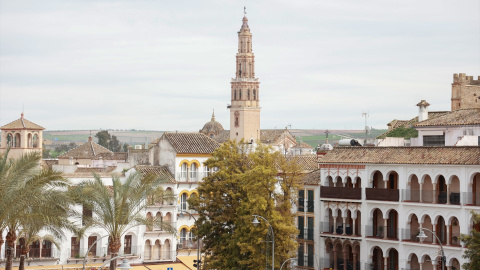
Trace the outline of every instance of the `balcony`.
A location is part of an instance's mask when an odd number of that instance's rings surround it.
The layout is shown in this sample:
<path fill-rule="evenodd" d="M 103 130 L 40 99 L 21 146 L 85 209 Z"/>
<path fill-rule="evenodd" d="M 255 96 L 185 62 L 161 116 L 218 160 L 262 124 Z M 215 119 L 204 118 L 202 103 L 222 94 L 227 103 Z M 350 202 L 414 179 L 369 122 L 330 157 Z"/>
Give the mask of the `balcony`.
<path fill-rule="evenodd" d="M 395 189 L 390 189 L 370 188 L 366 188 L 366 199 L 369 200 L 390 201 L 394 201 L 398 202 L 399 200 L 399 190 Z"/>
<path fill-rule="evenodd" d="M 320 195 L 321 199 L 328 198 L 340 199 L 357 200 L 361 200 L 361 188 L 357 188 L 337 187 L 333 187 L 321 186 Z"/>

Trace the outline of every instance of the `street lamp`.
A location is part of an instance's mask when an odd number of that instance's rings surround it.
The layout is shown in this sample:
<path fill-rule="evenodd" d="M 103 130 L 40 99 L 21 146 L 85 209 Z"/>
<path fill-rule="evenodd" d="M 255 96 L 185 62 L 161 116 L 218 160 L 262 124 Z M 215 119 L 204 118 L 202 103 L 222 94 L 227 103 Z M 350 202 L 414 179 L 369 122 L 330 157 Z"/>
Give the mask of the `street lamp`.
<path fill-rule="evenodd" d="M 133 268 L 130 264 L 126 258 L 124 258 L 122 262 L 117 268 L 121 270 L 129 270 Z M 122 257 L 125 255 L 120 255 L 122 256 L 117 256 L 106 261 L 98 270 L 100 270 L 107 264 L 111 262 L 111 261 L 120 257 Z"/>
<path fill-rule="evenodd" d="M 194 268 L 195 266 L 197 270 L 200 269 L 201 260 L 200 259 L 200 244 L 199 240 L 200 240 L 199 236 L 197 234 L 197 258 L 196 262 L 195 260 L 193 261 L 197 264 L 194 264 Z M 181 209 L 179 209 L 180 213 L 180 217 L 183 218 L 184 216 L 183 214 L 184 212 L 188 214 L 194 219 L 195 223 L 196 223 L 197 220 L 196 219 L 192 214 Z"/>
<path fill-rule="evenodd" d="M 268 221 L 268 220 L 261 216 L 257 215 L 251 215 L 255 218 L 254 219 L 252 222 L 253 225 L 256 226 L 261 223 L 259 221 L 257 218 L 260 218 L 267 222 L 268 225 L 272 235 L 272 270 L 274 270 L 274 247 L 275 245 L 274 232 L 272 227 Z"/>
<path fill-rule="evenodd" d="M 438 241 L 439 244 L 441 248 L 442 256 L 441 260 L 442 266 L 442 270 L 445 270 L 446 264 L 446 258 L 444 252 L 443 246 L 438 236 L 432 231 L 428 229 L 420 227 L 420 232 L 418 236 L 417 236 L 422 244 L 427 237 L 426 234 L 425 235 L 424 230 L 428 231 L 434 235 Z"/>
<path fill-rule="evenodd" d="M 285 260 L 281 266 L 280 270 L 282 270 L 284 265 L 287 263 L 285 262 L 292 260 L 293 261 L 293 265 L 296 265 L 295 260 L 297 258 L 290 258 L 286 260 Z"/>

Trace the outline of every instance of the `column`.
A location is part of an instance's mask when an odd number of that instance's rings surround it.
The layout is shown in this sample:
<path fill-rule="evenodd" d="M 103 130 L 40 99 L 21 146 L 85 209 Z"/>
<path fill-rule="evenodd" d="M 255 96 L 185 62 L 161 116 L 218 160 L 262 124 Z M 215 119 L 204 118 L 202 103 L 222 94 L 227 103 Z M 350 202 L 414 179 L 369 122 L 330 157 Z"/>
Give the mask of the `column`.
<path fill-rule="evenodd" d="M 450 184 L 447 184 L 447 203 L 445 204 L 450 204 Z"/>
<path fill-rule="evenodd" d="M 446 266 L 446 269 L 448 270 L 452 270 L 452 266 Z"/>
<path fill-rule="evenodd" d="M 384 257 L 384 270 L 388 270 L 388 257 Z"/>
<path fill-rule="evenodd" d="M 150 259 L 148 260 L 152 260 L 153 258 L 153 256 L 154 252 L 153 254 L 154 248 L 155 243 L 154 245 L 150 245 Z"/>
<path fill-rule="evenodd" d="M 387 189 L 388 187 L 388 180 L 384 180 L 384 188 Z"/>
<path fill-rule="evenodd" d="M 423 225 L 423 224 L 419 222 L 419 228 L 424 226 Z M 420 241 L 418 237 L 415 236 L 415 241 Z"/>
<path fill-rule="evenodd" d="M 356 269 L 357 257 L 357 253 L 353 253 L 353 270 L 358 270 Z"/>
<path fill-rule="evenodd" d="M 386 219 L 384 219 L 384 223 L 383 234 L 384 234 L 383 239 L 387 239 L 387 224 L 388 220 Z"/>
<path fill-rule="evenodd" d="M 333 234 L 337 234 L 336 231 L 336 222 L 337 216 L 333 216 Z"/>
<path fill-rule="evenodd" d="M 431 243 L 436 244 L 436 236 L 435 238 L 436 232 L 436 224 L 433 224 L 433 226 L 432 230 L 434 235 L 432 237 L 433 241 L 432 239 L 433 242 Z"/>
<path fill-rule="evenodd" d="M 438 199 L 437 201 L 436 190 L 436 185 L 433 185 L 433 191 L 432 189 L 433 194 L 433 198 L 432 203 L 437 203 Z"/>
<path fill-rule="evenodd" d="M 343 217 L 343 230 L 342 235 L 346 235 L 346 217 Z"/>
<path fill-rule="evenodd" d="M 451 235 L 450 231 L 451 233 L 450 229 L 451 225 L 446 225 L 447 235 L 446 233 L 447 237 L 447 240 L 446 245 L 451 245 L 451 237 L 450 233 Z"/>
<path fill-rule="evenodd" d="M 357 235 L 356 228 L 356 222 L 357 218 L 352 218 L 353 221 L 352 236 L 356 236 Z"/>
<path fill-rule="evenodd" d="M 419 270 L 422 270 L 423 264 L 422 262 L 419 262 Z"/>
<path fill-rule="evenodd" d="M 38 239 L 39 243 L 39 258 L 42 258 L 42 251 L 43 245 L 43 241 L 39 240 Z"/>

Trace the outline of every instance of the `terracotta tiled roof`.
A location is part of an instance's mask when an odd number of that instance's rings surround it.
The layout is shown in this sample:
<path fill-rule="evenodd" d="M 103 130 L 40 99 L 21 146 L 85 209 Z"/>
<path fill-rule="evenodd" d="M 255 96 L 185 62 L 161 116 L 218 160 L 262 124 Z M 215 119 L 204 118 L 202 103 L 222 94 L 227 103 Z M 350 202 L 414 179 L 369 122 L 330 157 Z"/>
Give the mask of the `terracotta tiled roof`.
<path fill-rule="evenodd" d="M 319 160 L 319 164 L 344 163 L 377 164 L 436 164 L 469 165 L 480 165 L 480 147 L 470 146 L 453 146 L 449 147 L 338 147 L 333 150 L 328 152 L 323 158 Z"/>
<path fill-rule="evenodd" d="M 25 129 L 38 130 L 42 130 L 46 129 L 24 118 L 22 113 L 22 117 L 12 122 L 1 127 L 0 129 L 4 130 L 5 129 Z"/>
<path fill-rule="evenodd" d="M 71 157 L 79 159 L 98 159 L 101 157 L 105 160 L 126 160 L 127 153 L 115 153 L 104 147 L 92 141 L 89 141 L 57 157 L 60 159 L 70 158 Z"/>
<path fill-rule="evenodd" d="M 295 160 L 301 167 L 303 171 L 309 171 L 313 170 L 318 169 L 318 159 L 316 155 L 310 154 L 312 155 L 303 155 L 291 156 L 287 156 L 287 161 Z"/>
<path fill-rule="evenodd" d="M 316 170 L 310 172 L 303 175 L 302 178 L 304 184 L 307 185 L 318 185 L 320 182 L 320 169 L 316 169 Z"/>
<path fill-rule="evenodd" d="M 107 167 L 79 167 L 72 173 L 66 173 L 62 174 L 66 177 L 72 177 L 70 178 L 80 177 L 86 177 L 93 178 L 93 173 L 94 173 L 103 178 L 107 177 L 111 177 L 114 175 L 120 176 L 123 174 L 119 172 L 115 172 L 116 166 L 109 166 Z"/>
<path fill-rule="evenodd" d="M 403 127 L 408 128 L 413 127 L 417 122 L 418 124 L 418 116 L 415 117 L 409 120 L 393 120 L 386 125 L 390 126 L 389 130 L 382 134 L 377 137 L 378 139 L 382 139 L 389 136 L 387 135 L 399 127 Z M 428 119 L 433 119 L 449 113 L 449 111 L 431 111 L 433 112 L 428 112 Z"/>
<path fill-rule="evenodd" d="M 166 132 L 162 135 L 170 142 L 177 153 L 189 153 L 208 154 L 212 153 L 215 149 L 219 147 L 219 143 L 204 134 L 200 133 L 182 133 Z"/>
<path fill-rule="evenodd" d="M 474 109 L 462 109 L 450 112 L 438 117 L 431 119 L 430 118 L 426 120 L 419 122 L 415 125 L 416 127 L 433 126 L 446 126 L 469 125 L 480 125 L 480 109 L 476 108 Z"/>
<path fill-rule="evenodd" d="M 313 147 L 308 144 L 304 142 L 300 142 L 302 143 L 298 143 L 293 147 L 296 148 L 308 148 L 312 149 L 315 147 Z"/>
<path fill-rule="evenodd" d="M 136 171 L 142 174 L 147 174 L 151 173 L 159 177 L 167 183 L 176 183 L 175 179 L 166 166 L 156 166 L 142 165 L 138 165 L 134 167 Z"/>

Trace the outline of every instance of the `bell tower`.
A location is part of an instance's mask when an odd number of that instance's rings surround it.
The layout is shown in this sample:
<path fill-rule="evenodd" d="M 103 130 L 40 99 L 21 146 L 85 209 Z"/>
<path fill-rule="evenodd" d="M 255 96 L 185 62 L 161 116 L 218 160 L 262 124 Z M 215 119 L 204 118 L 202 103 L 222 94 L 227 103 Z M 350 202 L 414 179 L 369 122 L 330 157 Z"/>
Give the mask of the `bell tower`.
<path fill-rule="evenodd" d="M 259 94 L 259 79 L 255 78 L 254 55 L 252 51 L 252 35 L 248 23 L 245 10 L 241 28 L 238 34 L 238 51 L 236 55 L 236 77 L 231 79 L 231 105 L 227 107 L 230 109 L 230 139 L 239 141 L 243 138 L 247 141 L 253 140 L 256 141 L 260 138 L 260 115 Z"/>

